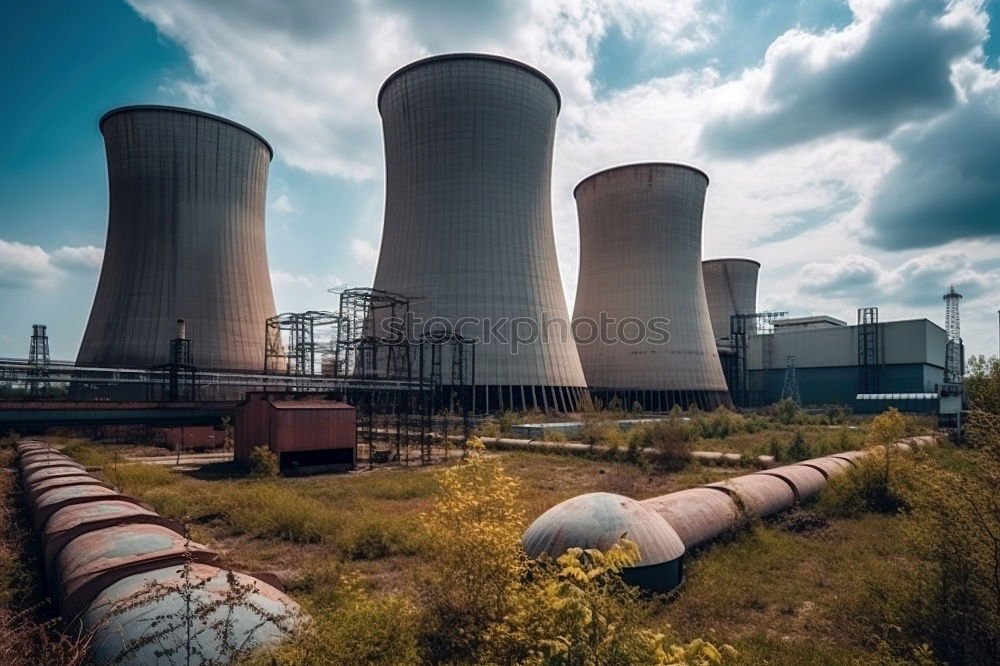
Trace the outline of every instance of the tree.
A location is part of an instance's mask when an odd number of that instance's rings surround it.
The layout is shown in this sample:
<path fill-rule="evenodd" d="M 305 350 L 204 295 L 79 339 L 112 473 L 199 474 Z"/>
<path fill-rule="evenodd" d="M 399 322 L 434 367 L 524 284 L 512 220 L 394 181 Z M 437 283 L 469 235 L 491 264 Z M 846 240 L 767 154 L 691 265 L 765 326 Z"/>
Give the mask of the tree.
<path fill-rule="evenodd" d="M 965 384 L 970 407 L 983 410 L 1000 416 L 1000 358 L 981 355 L 974 355 L 969 359 L 968 368 Z"/>

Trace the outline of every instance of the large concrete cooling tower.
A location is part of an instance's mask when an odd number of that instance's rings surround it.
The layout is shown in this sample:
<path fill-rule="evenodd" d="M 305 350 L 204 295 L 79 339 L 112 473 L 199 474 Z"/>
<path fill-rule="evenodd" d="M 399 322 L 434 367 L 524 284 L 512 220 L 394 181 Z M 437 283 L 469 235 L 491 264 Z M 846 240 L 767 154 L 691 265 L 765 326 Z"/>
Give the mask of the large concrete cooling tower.
<path fill-rule="evenodd" d="M 440 317 L 467 336 L 476 338 L 476 410 L 531 407 L 572 410 L 585 385 L 578 354 L 569 331 L 567 311 L 559 273 L 551 217 L 550 188 L 554 130 L 561 99 L 553 83 L 536 69 L 506 58 L 475 54 L 451 54 L 422 59 L 395 72 L 382 86 L 377 102 L 383 121 L 386 162 L 386 200 L 384 229 L 374 287 L 415 298 L 410 311 L 418 318 Z M 532 333 L 532 328 L 556 319 L 546 340 Z M 512 337 L 533 338 L 514 347 Z"/>
<path fill-rule="evenodd" d="M 707 300 L 714 336 L 718 340 L 728 340 L 730 333 L 730 317 L 736 314 L 750 314 L 756 312 L 757 285 L 760 263 L 752 259 L 738 258 L 718 258 L 702 261 L 702 270 Z"/>
<path fill-rule="evenodd" d="M 580 226 L 580 270 L 574 317 L 574 331 L 588 384 L 598 397 L 619 397 L 627 406 L 638 400 L 646 409 L 668 409 L 675 404 L 713 408 L 730 402 L 712 330 L 701 269 L 702 216 L 708 177 L 700 170 L 677 164 L 653 163 L 621 166 L 592 174 L 575 188 Z M 665 343 L 659 329 L 665 329 L 670 337 Z"/>
<path fill-rule="evenodd" d="M 100 120 L 108 161 L 110 204 L 107 240 L 99 284 L 77 360 L 81 364 L 146 367 L 167 362 L 177 318 L 185 319 L 193 363 L 203 369 L 263 370 L 265 318 L 275 314 L 265 246 L 265 193 L 272 148 L 257 133 L 226 119 L 191 110 L 157 106 L 128 106 L 110 111 Z"/>

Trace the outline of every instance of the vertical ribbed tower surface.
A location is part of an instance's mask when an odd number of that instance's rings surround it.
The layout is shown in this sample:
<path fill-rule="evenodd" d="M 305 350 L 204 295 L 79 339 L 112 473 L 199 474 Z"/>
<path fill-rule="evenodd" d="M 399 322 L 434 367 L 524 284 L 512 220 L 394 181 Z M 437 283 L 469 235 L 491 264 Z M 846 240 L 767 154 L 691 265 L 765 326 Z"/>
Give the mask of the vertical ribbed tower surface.
<path fill-rule="evenodd" d="M 571 334 L 555 248 L 550 196 L 554 130 L 561 99 L 552 81 L 530 66 L 502 57 L 477 54 L 451 54 L 422 59 L 395 72 L 382 86 L 377 102 L 383 122 L 386 166 L 385 221 L 374 287 L 416 298 L 410 311 L 419 318 L 441 317 L 463 334 L 483 341 L 476 346 L 476 409 L 539 407 L 572 410 L 586 382 Z M 562 321 L 561 332 L 519 346 L 515 354 L 511 345 L 493 339 L 482 322 L 519 320 L 543 323 L 548 318 Z M 509 337 L 513 323 L 498 328 Z M 531 324 L 517 324 L 527 336 Z"/>
<path fill-rule="evenodd" d="M 685 407 L 692 403 L 706 409 L 731 404 L 712 330 L 701 269 L 702 219 L 708 177 L 699 169 L 670 163 L 648 163 L 615 167 L 589 176 L 574 189 L 580 225 L 580 268 L 574 316 L 574 331 L 588 384 L 596 396 L 608 399 L 616 395 L 629 405 L 638 400 L 646 409 L 663 410 L 677 404 Z M 652 318 L 666 318 L 669 341 L 658 345 Z M 643 321 L 649 334 L 636 341 L 636 325 L 617 325 L 628 317 Z M 608 331 L 595 339 L 588 321 L 601 323 L 602 319 L 612 323 L 603 327 Z"/>
<path fill-rule="evenodd" d="M 731 325 L 730 320 L 731 316 L 737 314 L 751 314 L 756 312 L 758 274 L 760 269 L 760 263 L 754 260 L 745 258 L 716 258 L 702 261 L 702 269 L 706 295 L 714 336 L 717 340 L 729 338 Z"/>
<path fill-rule="evenodd" d="M 109 214 L 107 239 L 99 284 L 77 360 L 81 364 L 146 367 L 167 362 L 177 318 L 185 319 L 194 364 L 201 369 L 263 370 L 265 319 L 275 313 L 265 245 L 265 194 L 272 147 L 256 133 L 229 120 L 193 110 L 156 106 L 129 106 L 110 111 L 99 121 L 107 153 L 109 184 Z"/>

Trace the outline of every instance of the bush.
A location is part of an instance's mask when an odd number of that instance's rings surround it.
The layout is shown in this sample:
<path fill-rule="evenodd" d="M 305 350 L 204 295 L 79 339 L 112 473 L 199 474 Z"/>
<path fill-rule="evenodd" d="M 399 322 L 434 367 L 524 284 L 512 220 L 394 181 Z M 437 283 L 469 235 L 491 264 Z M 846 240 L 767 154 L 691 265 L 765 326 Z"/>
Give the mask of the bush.
<path fill-rule="evenodd" d="M 723 439 L 740 432 L 744 429 L 743 417 L 721 406 L 714 411 L 692 418 L 692 425 L 699 437 L 706 439 Z"/>
<path fill-rule="evenodd" d="M 353 526 L 343 538 L 342 550 L 350 558 L 356 560 L 376 560 L 394 556 L 412 555 L 418 552 L 420 545 L 409 521 L 396 520 L 383 516 Z"/>
<path fill-rule="evenodd" d="M 912 619 L 909 624 L 913 640 L 927 640 L 933 645 L 935 656 L 945 663 L 962 664 L 1000 664 L 1000 526 L 1000 458 L 986 453 L 976 453 L 976 466 L 969 473 L 957 474 L 939 469 L 924 469 L 911 497 L 914 506 L 907 530 L 914 551 L 925 563 L 921 572 L 922 584 L 915 587 L 905 605 Z"/>
<path fill-rule="evenodd" d="M 479 437 L 498 438 L 503 434 L 500 426 L 497 422 L 491 419 L 489 419 L 480 423 L 480 425 L 475 430 L 475 435 Z"/>
<path fill-rule="evenodd" d="M 808 459 L 812 457 L 812 452 L 809 446 L 806 442 L 801 430 L 796 430 L 784 456 L 783 461 L 796 462 Z"/>
<path fill-rule="evenodd" d="M 983 355 L 974 355 L 969 359 L 968 370 L 965 382 L 970 408 L 979 409 L 1000 416 L 1000 358 L 996 357 L 987 358 Z"/>
<path fill-rule="evenodd" d="M 653 449 L 653 462 L 659 468 L 665 471 L 678 471 L 690 465 L 693 444 L 695 437 L 690 426 L 683 421 L 674 419 L 665 419 L 646 425 L 643 429 L 643 447 Z"/>
<path fill-rule="evenodd" d="M 982 409 L 975 408 L 969 411 L 964 436 L 966 443 L 974 447 L 984 449 L 993 449 L 1000 453 L 1000 413 L 989 412 Z"/>
<path fill-rule="evenodd" d="M 775 403 L 766 409 L 765 413 L 778 423 L 785 425 L 790 425 L 803 422 L 806 416 L 804 412 L 796 402 L 790 398 L 786 398 Z"/>
<path fill-rule="evenodd" d="M 898 452 L 875 450 L 869 456 L 855 461 L 857 466 L 830 478 L 828 484 L 820 494 L 818 509 L 827 515 L 837 517 L 856 517 L 865 513 L 885 513 L 894 514 L 909 507 L 909 497 L 907 489 L 913 482 L 913 461 Z"/>
<path fill-rule="evenodd" d="M 257 655 L 247 666 L 353 666 L 357 664 L 369 664 L 375 666 L 408 666 L 422 662 L 417 641 L 419 613 L 410 601 L 399 596 L 373 597 L 363 586 L 360 578 L 345 576 L 340 579 L 332 594 L 323 600 L 325 608 L 312 609 L 313 622 L 284 645 Z"/>
<path fill-rule="evenodd" d="M 258 446 L 253 448 L 249 459 L 250 475 L 255 478 L 273 478 L 278 476 L 280 472 L 279 460 L 277 455 L 264 446 Z"/>
<path fill-rule="evenodd" d="M 583 424 L 581 428 L 581 441 L 591 446 L 598 445 L 602 445 L 606 446 L 614 453 L 625 444 L 626 440 L 623 432 L 616 422 L 611 420 L 593 420 Z"/>

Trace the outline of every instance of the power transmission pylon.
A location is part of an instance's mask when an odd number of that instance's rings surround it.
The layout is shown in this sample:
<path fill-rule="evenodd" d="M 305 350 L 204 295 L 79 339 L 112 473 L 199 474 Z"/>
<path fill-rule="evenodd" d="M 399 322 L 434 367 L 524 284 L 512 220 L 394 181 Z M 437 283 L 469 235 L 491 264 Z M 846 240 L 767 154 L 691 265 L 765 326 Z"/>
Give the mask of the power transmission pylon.
<path fill-rule="evenodd" d="M 786 356 L 786 366 L 784 378 L 784 382 L 781 397 L 782 400 L 789 398 L 793 400 L 797 404 L 801 402 L 795 362 L 796 358 L 794 355 Z"/>

